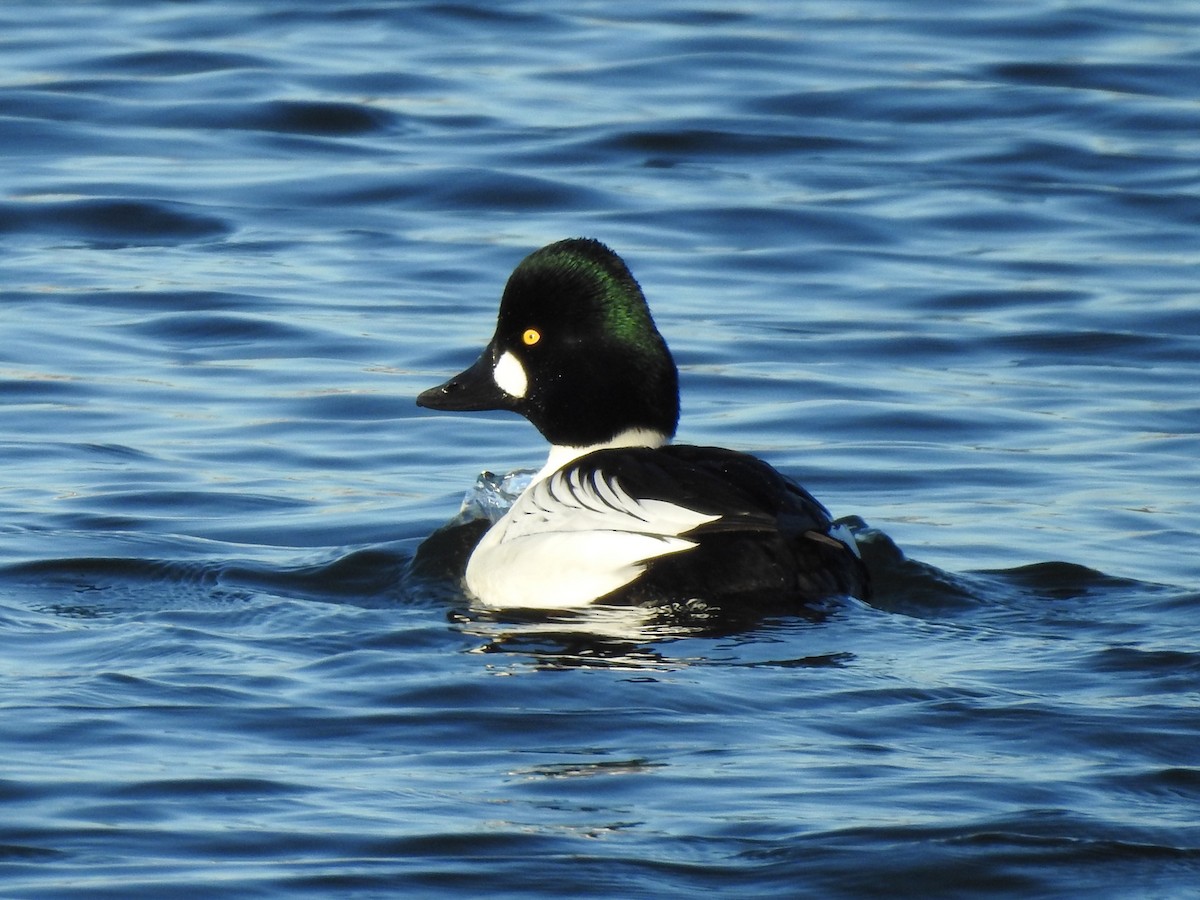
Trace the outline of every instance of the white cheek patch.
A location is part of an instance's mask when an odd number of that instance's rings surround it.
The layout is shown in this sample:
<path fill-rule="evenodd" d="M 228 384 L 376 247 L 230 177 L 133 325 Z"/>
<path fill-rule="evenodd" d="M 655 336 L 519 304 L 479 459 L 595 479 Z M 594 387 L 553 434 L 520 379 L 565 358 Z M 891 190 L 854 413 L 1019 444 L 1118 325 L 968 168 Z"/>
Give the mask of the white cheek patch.
<path fill-rule="evenodd" d="M 527 375 L 521 362 L 510 352 L 505 351 L 498 359 L 493 370 L 493 378 L 498 387 L 507 394 L 516 398 L 524 398 L 528 385 Z"/>

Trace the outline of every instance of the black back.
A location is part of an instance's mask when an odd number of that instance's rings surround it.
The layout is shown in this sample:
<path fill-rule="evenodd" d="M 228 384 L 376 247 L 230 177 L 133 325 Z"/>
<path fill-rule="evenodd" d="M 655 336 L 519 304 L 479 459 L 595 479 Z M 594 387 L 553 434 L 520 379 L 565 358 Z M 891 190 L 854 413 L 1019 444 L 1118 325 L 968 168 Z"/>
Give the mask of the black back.
<path fill-rule="evenodd" d="M 568 464 L 588 477 L 600 472 L 616 479 L 630 496 L 667 501 L 722 518 L 683 535 L 698 544 L 695 548 L 654 559 L 640 578 L 606 598 L 602 602 L 665 604 L 697 599 L 714 608 L 751 605 L 764 612 L 787 612 L 829 597 L 850 595 L 866 601 L 870 593 L 868 574 L 857 554 L 829 533 L 833 524 L 829 512 L 809 492 L 758 458 L 727 449 L 671 444 L 659 449 L 641 448 L 598 450 Z"/>

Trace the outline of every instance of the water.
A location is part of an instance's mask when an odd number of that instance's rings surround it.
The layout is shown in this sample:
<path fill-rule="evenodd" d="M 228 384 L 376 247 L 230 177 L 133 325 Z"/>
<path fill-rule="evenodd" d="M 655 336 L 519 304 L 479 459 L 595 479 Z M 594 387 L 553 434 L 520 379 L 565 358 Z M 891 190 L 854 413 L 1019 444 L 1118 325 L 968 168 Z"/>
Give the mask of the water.
<path fill-rule="evenodd" d="M 1194 896 L 1200 887 L 1199 457 L 1200 8 L 1167 0 L 945 5 L 927 2 L 531 3 L 12 2 L 0 8 L 0 316 L 0 644 L 0 895 L 7 897 L 534 897 Z M 480 616 L 449 586 L 408 571 L 419 541 L 452 516 L 478 474 L 540 465 L 544 449 L 529 425 L 501 414 L 433 415 L 412 398 L 469 362 L 490 333 L 499 291 L 513 264 L 534 247 L 572 234 L 601 237 L 629 260 L 683 369 L 682 439 L 754 451 L 802 481 L 838 514 L 865 518 L 878 598 L 733 630 L 691 634 L 597 617 L 563 621 Z"/>

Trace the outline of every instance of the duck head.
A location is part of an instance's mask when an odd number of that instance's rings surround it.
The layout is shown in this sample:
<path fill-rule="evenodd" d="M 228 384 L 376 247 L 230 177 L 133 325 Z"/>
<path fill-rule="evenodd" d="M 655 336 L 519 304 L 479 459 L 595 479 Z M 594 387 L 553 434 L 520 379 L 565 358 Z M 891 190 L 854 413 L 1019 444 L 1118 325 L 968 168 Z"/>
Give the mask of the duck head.
<path fill-rule="evenodd" d="M 495 333 L 477 360 L 466 370 L 417 397 L 418 406 L 447 411 L 510 410 L 527 418 L 552 445 L 585 447 L 609 444 L 631 434 L 644 434 L 646 444 L 661 443 L 674 435 L 679 413 L 677 368 L 653 320 L 641 289 L 621 258 L 598 240 L 570 239 L 547 245 L 526 257 L 511 274 L 502 296 Z"/>

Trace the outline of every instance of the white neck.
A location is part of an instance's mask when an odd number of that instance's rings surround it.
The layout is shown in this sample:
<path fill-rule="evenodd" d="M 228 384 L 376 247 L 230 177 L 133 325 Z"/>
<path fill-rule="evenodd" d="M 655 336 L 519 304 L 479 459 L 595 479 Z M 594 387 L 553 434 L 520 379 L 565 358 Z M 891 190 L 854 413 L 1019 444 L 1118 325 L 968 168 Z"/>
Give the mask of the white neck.
<path fill-rule="evenodd" d="M 545 465 L 532 479 L 531 484 L 539 481 L 561 468 L 571 461 L 595 450 L 625 447 L 642 447 L 657 448 L 667 443 L 667 437 L 659 431 L 639 428 L 632 428 L 620 433 L 608 441 L 586 446 L 552 445 Z"/>

